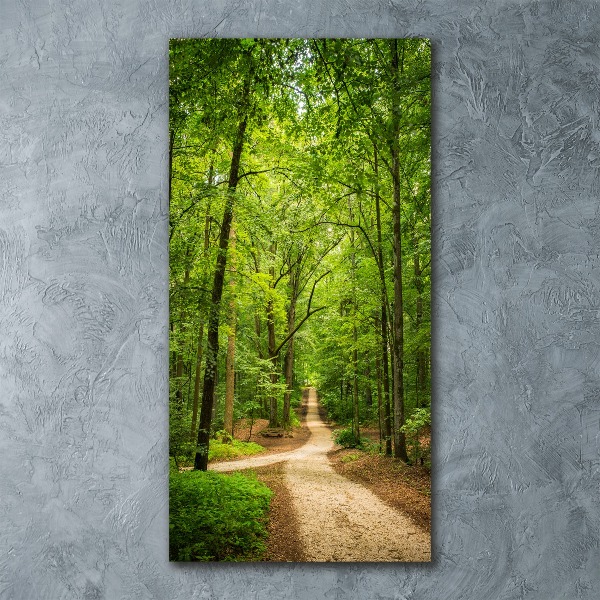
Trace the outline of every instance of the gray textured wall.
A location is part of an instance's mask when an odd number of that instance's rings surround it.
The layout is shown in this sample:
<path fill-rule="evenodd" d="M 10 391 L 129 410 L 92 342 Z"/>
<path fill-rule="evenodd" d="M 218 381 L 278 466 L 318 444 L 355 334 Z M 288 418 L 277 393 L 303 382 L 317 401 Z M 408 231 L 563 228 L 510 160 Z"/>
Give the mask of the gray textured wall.
<path fill-rule="evenodd" d="M 600 61 L 598 4 L 592 1 L 500 2 L 424 0 L 243 1 L 131 0 L 97 2 L 93 0 L 0 0 L 0 599 L 78 599 L 155 600 L 227 598 L 272 599 L 597 599 L 600 576 L 600 423 L 599 120 Z M 167 563 L 167 92 L 169 36 L 425 36 L 433 39 L 435 68 L 434 137 L 434 340 L 435 382 L 434 561 L 432 565 L 175 565 Z"/>

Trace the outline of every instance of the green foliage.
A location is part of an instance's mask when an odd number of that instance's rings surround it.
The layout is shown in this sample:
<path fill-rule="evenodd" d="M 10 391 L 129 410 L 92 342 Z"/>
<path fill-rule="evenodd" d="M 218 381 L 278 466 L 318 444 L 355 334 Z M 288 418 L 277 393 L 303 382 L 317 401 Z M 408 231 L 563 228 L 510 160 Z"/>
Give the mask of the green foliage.
<path fill-rule="evenodd" d="M 335 430 L 332 432 L 332 436 L 335 443 L 345 448 L 361 448 L 361 439 L 356 437 L 354 433 L 351 429 L 345 428 L 346 429 Z"/>
<path fill-rule="evenodd" d="M 218 439 L 210 441 L 209 448 L 209 460 L 233 459 L 245 456 L 251 456 L 263 452 L 265 448 L 253 442 L 245 442 L 234 439 L 227 441 L 222 441 Z"/>
<path fill-rule="evenodd" d="M 406 420 L 404 426 L 400 429 L 408 435 L 415 434 L 419 432 L 422 428 L 431 424 L 431 413 L 429 408 L 421 408 L 413 411 L 410 417 Z"/>
<path fill-rule="evenodd" d="M 192 442 L 191 433 L 191 416 L 180 403 L 173 400 L 170 402 L 169 425 L 169 443 L 170 455 L 173 459 L 176 465 L 189 465 L 193 460 L 195 449 L 195 443 Z"/>
<path fill-rule="evenodd" d="M 382 378 L 381 305 L 388 307 L 387 348 L 392 344 L 391 313 L 399 267 L 393 261 L 392 203 L 393 199 L 392 146 L 399 147 L 404 355 L 403 377 L 405 414 L 430 403 L 430 355 L 431 225 L 430 162 L 431 48 L 427 40 L 341 39 L 296 40 L 215 38 L 170 41 L 170 154 L 172 170 L 170 193 L 170 315 L 171 390 L 177 394 L 177 406 L 171 411 L 170 454 L 181 464 L 189 464 L 195 450 L 190 433 L 195 375 L 204 375 L 208 318 L 219 237 L 235 138 L 240 124 L 240 100 L 248 83 L 250 94 L 240 179 L 233 194 L 236 249 L 229 248 L 219 321 L 220 339 L 212 430 L 223 428 L 227 334 L 235 332 L 235 389 L 234 418 L 269 418 L 269 398 L 275 398 L 280 421 L 285 389 L 292 387 L 283 374 L 288 333 L 303 321 L 293 336 L 295 387 L 291 405 L 296 406 L 298 382 L 316 385 L 330 417 L 342 427 L 356 420 L 354 386 L 358 389 L 358 421 L 378 426 L 378 384 Z M 270 358 L 269 324 L 274 329 L 275 347 L 282 344 L 277 356 Z M 392 49 L 396 47 L 402 64 L 393 77 Z M 204 357 L 197 366 L 198 346 Z M 388 355 L 390 375 L 394 368 Z"/>
<path fill-rule="evenodd" d="M 222 443 L 227 444 L 231 444 L 234 439 L 232 435 L 228 432 L 222 429 L 217 431 L 213 434 L 214 439 L 217 440 Z"/>
<path fill-rule="evenodd" d="M 327 412 L 328 418 L 336 423 L 345 424 L 351 420 L 351 408 L 348 403 L 340 400 L 339 396 L 329 389 L 327 385 L 328 381 L 322 379 L 319 389 L 324 391 L 326 393 L 320 394 L 320 400 Z M 339 383 L 334 380 L 332 384 L 336 387 L 339 387 Z"/>
<path fill-rule="evenodd" d="M 341 463 L 346 463 L 353 462 L 357 460 L 361 457 L 361 455 L 357 453 L 353 453 L 345 456 L 341 458 Z"/>
<path fill-rule="evenodd" d="M 184 472 L 170 471 L 170 515 L 169 560 L 174 561 L 238 561 L 259 559 L 264 550 L 267 533 L 265 525 L 272 491 L 255 478 L 236 474 L 228 475 L 210 472 L 192 471 Z"/>
<path fill-rule="evenodd" d="M 299 427 L 301 426 L 301 422 L 297 415 L 297 414 L 294 410 L 290 410 L 290 427 L 295 428 Z"/>
<path fill-rule="evenodd" d="M 407 444 L 411 450 L 411 457 L 414 463 L 421 462 L 429 464 L 431 454 L 430 446 L 424 447 L 420 440 L 420 436 L 425 428 L 431 426 L 431 413 L 430 408 L 420 408 L 414 410 L 410 416 L 405 420 L 405 424 L 401 427 L 401 431 L 405 433 L 407 438 Z"/>

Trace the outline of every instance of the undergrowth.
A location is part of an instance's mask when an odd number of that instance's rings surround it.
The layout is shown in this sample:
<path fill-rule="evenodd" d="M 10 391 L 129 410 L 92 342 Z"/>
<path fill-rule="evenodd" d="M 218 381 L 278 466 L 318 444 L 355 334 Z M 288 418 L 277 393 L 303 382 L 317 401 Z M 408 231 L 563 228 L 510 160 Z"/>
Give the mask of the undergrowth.
<path fill-rule="evenodd" d="M 232 459 L 244 456 L 249 456 L 257 454 L 266 450 L 263 446 L 253 442 L 245 442 L 234 439 L 229 442 L 223 442 L 217 439 L 212 439 L 209 444 L 209 461 L 223 459 Z"/>
<path fill-rule="evenodd" d="M 355 448 L 370 453 L 374 453 L 378 452 L 378 444 L 365 437 L 361 437 L 357 438 L 354 432 L 349 428 L 342 429 L 337 429 L 332 431 L 332 437 L 335 443 L 345 448 Z"/>
<path fill-rule="evenodd" d="M 247 561 L 260 559 L 266 548 L 265 543 L 267 535 L 266 522 L 272 491 L 253 476 L 197 471 L 181 472 L 170 470 L 170 514 L 169 561 Z"/>

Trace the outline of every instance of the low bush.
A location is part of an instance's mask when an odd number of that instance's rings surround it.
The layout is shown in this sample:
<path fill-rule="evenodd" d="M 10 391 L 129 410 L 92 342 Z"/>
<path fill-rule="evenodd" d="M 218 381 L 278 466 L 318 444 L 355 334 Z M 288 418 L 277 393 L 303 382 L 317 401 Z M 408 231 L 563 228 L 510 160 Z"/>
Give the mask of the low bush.
<path fill-rule="evenodd" d="M 353 431 L 348 428 L 344 428 L 346 429 L 335 430 L 332 432 L 332 436 L 335 443 L 345 448 L 359 448 L 361 445 L 361 439 L 356 437 Z"/>
<path fill-rule="evenodd" d="M 409 418 L 407 418 L 401 429 L 406 435 L 407 445 L 410 449 L 411 458 L 415 464 L 420 463 L 430 468 L 431 451 L 429 445 L 425 446 L 421 443 L 420 436 L 423 430 L 431 426 L 431 413 L 430 408 L 418 408 L 413 411 Z"/>
<path fill-rule="evenodd" d="M 229 442 L 224 442 L 218 439 L 212 439 L 209 444 L 209 460 L 232 459 L 244 456 L 254 455 L 264 451 L 265 447 L 253 442 L 244 442 L 239 440 L 233 439 Z"/>
<path fill-rule="evenodd" d="M 173 469 L 170 474 L 170 515 L 169 560 L 174 561 L 246 561 L 259 559 L 265 550 L 265 542 L 267 535 L 266 522 L 272 491 L 254 477 L 245 476 L 238 473 L 230 474 L 197 471 L 179 472 Z"/>
<path fill-rule="evenodd" d="M 342 463 L 346 463 L 353 462 L 361 458 L 361 454 L 356 453 L 352 453 L 342 457 L 341 460 Z"/>

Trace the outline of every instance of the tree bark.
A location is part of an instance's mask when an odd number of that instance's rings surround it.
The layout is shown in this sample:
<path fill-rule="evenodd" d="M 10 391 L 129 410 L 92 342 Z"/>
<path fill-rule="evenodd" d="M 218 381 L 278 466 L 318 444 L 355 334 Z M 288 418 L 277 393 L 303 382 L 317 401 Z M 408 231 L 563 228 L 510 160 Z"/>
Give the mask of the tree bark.
<path fill-rule="evenodd" d="M 414 268 L 415 286 L 417 293 L 416 307 L 415 328 L 418 336 L 420 335 L 421 327 L 423 320 L 423 300 L 422 296 L 423 292 L 422 274 L 418 250 L 418 239 L 415 235 L 413 239 L 414 251 Z M 416 407 L 419 408 L 421 404 L 421 398 L 426 386 L 426 357 L 425 350 L 419 345 L 417 352 L 417 363 L 416 390 Z"/>
<path fill-rule="evenodd" d="M 378 172 L 378 159 L 376 146 L 374 148 L 375 184 L 376 218 L 376 222 L 378 245 L 377 249 L 381 283 L 381 351 L 383 370 L 383 388 L 384 394 L 383 398 L 384 412 L 385 452 L 387 456 L 391 456 L 392 452 L 392 426 L 391 417 L 390 394 L 389 358 L 388 351 L 388 326 L 387 303 L 387 295 L 385 278 L 383 268 L 383 253 L 380 200 Z"/>
<path fill-rule="evenodd" d="M 172 192 L 172 177 L 173 155 L 173 151 L 175 135 L 175 131 L 171 129 L 169 139 L 169 172 L 168 191 L 168 195 L 169 209 L 170 207 Z"/>
<path fill-rule="evenodd" d="M 284 394 L 283 415 L 283 427 L 290 427 L 290 403 L 293 386 L 294 347 L 294 335 L 289 340 L 284 360 L 284 373 L 286 386 L 286 390 Z M 297 293 L 297 286 L 295 283 L 296 280 L 292 276 L 292 295 L 288 312 L 288 334 L 294 330 L 295 324 L 295 317 Z"/>
<path fill-rule="evenodd" d="M 353 340 L 354 344 L 352 360 L 353 360 L 353 416 L 352 420 L 353 426 L 353 433 L 356 441 L 360 440 L 359 409 L 358 376 L 358 361 L 357 340 L 357 330 L 356 323 L 354 320 L 353 329 Z M 355 320 L 356 314 L 355 309 L 353 317 Z"/>
<path fill-rule="evenodd" d="M 399 430 L 404 425 L 404 384 L 403 380 L 404 366 L 404 336 L 403 319 L 402 258 L 400 188 L 400 155 L 399 141 L 400 121 L 399 80 L 400 70 L 398 52 L 398 40 L 390 40 L 391 48 L 392 78 L 392 138 L 391 143 L 392 165 L 393 197 L 392 219 L 393 223 L 394 271 L 394 323 L 393 350 L 395 371 L 393 385 L 394 415 L 394 456 L 408 463 L 405 434 Z"/>
<path fill-rule="evenodd" d="M 358 374 L 358 334 L 356 322 L 357 318 L 356 266 L 355 235 L 354 228 L 350 230 L 351 257 L 352 295 L 352 312 L 353 344 L 352 358 L 353 368 L 352 397 L 352 432 L 356 441 L 360 440 L 359 411 Z M 353 218 L 351 202 L 349 197 L 348 202 L 350 221 L 352 222 Z"/>
<path fill-rule="evenodd" d="M 233 415 L 235 388 L 235 349 L 236 329 L 235 276 L 235 256 L 232 254 L 235 252 L 236 236 L 234 225 L 232 223 L 229 246 L 232 256 L 231 266 L 231 276 L 229 282 L 231 296 L 229 304 L 229 322 L 228 341 L 226 359 L 226 384 L 224 414 L 224 430 L 228 433 L 233 436 Z"/>
<path fill-rule="evenodd" d="M 365 370 L 365 405 L 371 409 L 373 402 L 372 394 L 371 375 L 371 367 L 368 356 L 365 357 L 367 364 Z"/>
<path fill-rule="evenodd" d="M 192 412 L 191 435 L 191 442 L 195 440 L 197 433 L 197 425 L 198 411 L 201 368 L 202 360 L 202 349 L 204 330 L 204 324 L 201 322 L 199 330 L 197 350 L 196 361 L 196 366 L 194 382 L 194 390 Z"/>
<path fill-rule="evenodd" d="M 199 330 L 195 377 L 192 413 L 191 434 L 191 441 L 193 442 L 197 435 L 197 426 L 200 390 L 203 339 L 204 333 L 204 323 L 202 320 Z M 203 249 L 206 256 L 210 243 L 210 204 L 209 202 L 205 216 L 204 235 L 204 244 Z M 214 181 L 214 166 L 211 161 L 208 173 L 207 185 L 213 185 Z"/>
<path fill-rule="evenodd" d="M 182 381 L 184 372 L 183 346 L 183 339 L 182 342 L 179 346 L 176 355 L 175 381 L 176 381 L 175 399 L 178 404 L 182 405 L 183 403 Z M 182 337 L 185 332 L 185 327 L 186 311 L 183 309 L 180 316 L 179 330 Z M 186 287 L 189 281 L 189 269 L 187 266 L 184 273 L 183 287 Z M 189 248 L 186 252 L 186 259 L 189 252 Z"/>
<path fill-rule="evenodd" d="M 375 360 L 375 365 L 377 381 L 377 395 L 378 419 L 379 441 L 379 451 L 382 452 L 383 448 L 384 437 L 383 424 L 383 417 L 382 413 L 383 405 L 382 382 L 382 376 L 381 361 L 378 355 Z"/>
<path fill-rule="evenodd" d="M 292 336 L 289 340 L 284 358 L 284 373 L 286 385 L 286 390 L 284 394 L 283 415 L 283 427 L 290 427 L 290 404 L 293 387 L 294 359 L 294 344 L 295 336 Z M 291 269 L 290 274 L 290 302 L 287 314 L 287 336 L 294 332 L 296 322 L 296 306 L 299 294 L 299 288 L 300 284 L 299 273 L 301 269 L 301 259 L 296 266 Z"/>
<path fill-rule="evenodd" d="M 244 137 L 247 125 L 247 108 L 250 92 L 250 75 L 245 82 L 243 94 L 241 116 L 233 148 L 228 184 L 228 188 L 219 238 L 219 247 L 214 275 L 208 324 L 206 359 L 201 410 L 194 469 L 206 471 L 208 462 L 208 454 L 217 365 L 219 325 L 220 307 L 223 288 L 231 223 L 233 216 L 235 193 L 239 179 L 239 170 L 244 141 Z"/>
<path fill-rule="evenodd" d="M 276 345 L 275 330 L 274 301 L 271 293 L 268 299 L 267 306 L 268 351 L 269 357 L 271 363 L 270 381 L 272 388 L 269 397 L 269 427 L 278 427 L 277 402 L 277 395 L 272 389 L 278 382 Z M 271 280 L 270 289 L 275 289 L 272 287 L 274 280 L 274 266 L 272 263 L 269 270 Z M 270 248 L 270 252 L 273 258 L 276 251 L 276 245 L 274 241 Z"/>

